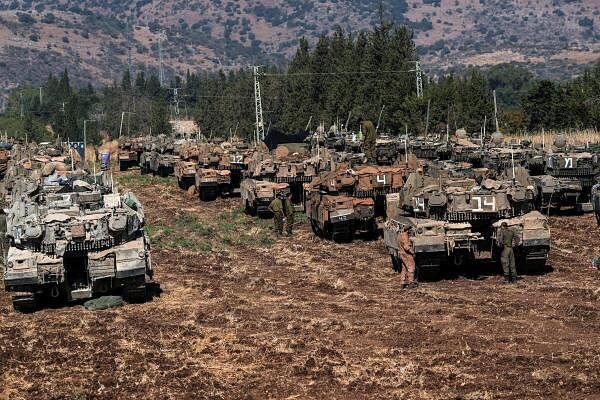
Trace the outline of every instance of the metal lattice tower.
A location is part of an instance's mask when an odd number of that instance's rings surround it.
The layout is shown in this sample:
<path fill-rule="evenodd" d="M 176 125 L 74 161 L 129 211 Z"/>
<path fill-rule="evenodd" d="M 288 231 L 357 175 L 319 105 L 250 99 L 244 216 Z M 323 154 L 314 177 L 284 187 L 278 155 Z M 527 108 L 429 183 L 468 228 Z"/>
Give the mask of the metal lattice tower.
<path fill-rule="evenodd" d="M 179 90 L 182 88 L 172 88 L 173 90 L 173 98 L 172 102 L 174 114 L 175 114 L 173 119 L 180 120 L 179 101 L 180 103 L 179 96 Z"/>
<path fill-rule="evenodd" d="M 162 88 L 164 81 L 163 60 L 162 42 L 164 37 L 164 31 L 161 31 L 160 35 L 159 36 L 159 77 L 160 85 Z"/>
<path fill-rule="evenodd" d="M 254 74 L 255 101 L 256 125 L 255 136 L 257 144 L 260 141 L 265 139 L 265 134 L 263 116 L 261 95 L 259 77 L 259 66 L 253 66 Z"/>
<path fill-rule="evenodd" d="M 422 73 L 420 67 L 420 62 L 416 61 L 415 71 L 416 73 L 416 84 L 417 98 L 422 98 L 423 96 L 423 92 Z"/>

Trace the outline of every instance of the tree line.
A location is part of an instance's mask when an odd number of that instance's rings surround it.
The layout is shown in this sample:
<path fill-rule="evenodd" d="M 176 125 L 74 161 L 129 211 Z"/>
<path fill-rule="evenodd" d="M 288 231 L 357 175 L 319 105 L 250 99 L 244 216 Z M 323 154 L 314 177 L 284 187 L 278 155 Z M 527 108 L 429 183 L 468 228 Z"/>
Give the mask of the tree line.
<path fill-rule="evenodd" d="M 324 123 L 326 127 L 335 123 L 344 124 L 349 121 L 349 129 L 356 129 L 359 116 L 379 122 L 381 132 L 396 134 L 408 131 L 412 133 L 436 133 L 463 128 L 471 132 L 480 132 L 486 120 L 486 131 L 495 131 L 493 91 L 497 94 L 500 131 L 507 133 L 525 133 L 542 129 L 596 129 L 600 124 L 600 64 L 572 80 L 556 81 L 535 79 L 523 66 L 504 64 L 487 69 L 469 68 L 463 74 L 439 77 L 423 72 L 423 96 L 416 97 L 416 62 L 418 58 L 410 29 L 382 23 L 371 31 L 354 34 L 338 29 L 328 36 L 321 36 L 312 48 L 306 39 L 300 39 L 296 53 L 286 68 L 267 66 L 261 68 L 259 78 L 266 130 L 295 132 Z M 170 133 L 169 119 L 195 119 L 203 135 L 226 137 L 234 133 L 243 137 L 252 137 L 255 126 L 254 99 L 254 75 L 252 70 L 243 68 L 229 71 L 190 73 L 173 79 L 162 87 L 157 76 L 139 71 L 134 77 L 127 69 L 120 80 L 97 90 L 93 86 L 73 87 L 66 70 L 57 76 L 51 74 L 41 87 L 21 86 L 11 93 L 6 111 L 0 118 L 0 131 L 8 130 L 9 134 L 27 135 L 33 140 L 47 140 L 58 136 L 74 140 L 82 140 L 84 121 L 88 121 L 88 140 L 97 141 L 102 130 L 116 137 L 121 132 L 127 135 Z"/>

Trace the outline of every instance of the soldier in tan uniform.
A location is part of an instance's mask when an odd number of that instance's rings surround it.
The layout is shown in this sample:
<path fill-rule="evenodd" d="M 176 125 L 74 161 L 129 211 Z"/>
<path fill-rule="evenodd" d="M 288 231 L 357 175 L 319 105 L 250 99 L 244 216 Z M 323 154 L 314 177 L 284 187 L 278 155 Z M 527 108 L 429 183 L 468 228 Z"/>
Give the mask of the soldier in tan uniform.
<path fill-rule="evenodd" d="M 498 231 L 497 242 L 502 247 L 501 258 L 501 262 L 503 269 L 505 283 L 514 283 L 518 280 L 517 275 L 513 245 L 514 235 L 514 231 L 508 228 L 507 222 L 502 222 L 500 230 Z"/>
<path fill-rule="evenodd" d="M 289 195 L 282 193 L 278 193 L 267 208 L 273 213 L 276 234 L 279 236 L 283 235 L 284 228 L 287 236 L 291 236 L 294 223 L 294 209 Z"/>
<path fill-rule="evenodd" d="M 283 201 L 282 203 L 281 195 L 277 195 L 271 202 L 268 207 L 269 211 L 273 213 L 275 232 L 280 237 L 283 233 L 285 215 Z"/>
<path fill-rule="evenodd" d="M 369 163 L 375 163 L 375 148 L 377 136 L 376 129 L 373 124 L 370 120 L 365 120 L 367 119 L 363 117 L 359 120 L 360 124 L 360 129 L 364 136 L 364 151 Z"/>
<path fill-rule="evenodd" d="M 415 271 L 416 267 L 414 257 L 412 242 L 409 236 L 409 227 L 405 226 L 399 237 L 399 256 L 402 262 L 402 270 L 400 276 L 401 283 L 403 288 L 413 288 L 417 287 L 417 283 L 415 279 Z"/>

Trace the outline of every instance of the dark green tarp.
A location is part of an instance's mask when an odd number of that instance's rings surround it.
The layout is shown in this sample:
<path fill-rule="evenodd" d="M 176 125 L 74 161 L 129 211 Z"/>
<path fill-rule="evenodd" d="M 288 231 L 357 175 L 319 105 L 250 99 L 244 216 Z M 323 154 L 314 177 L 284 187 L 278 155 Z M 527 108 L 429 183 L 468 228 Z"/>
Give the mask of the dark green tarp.
<path fill-rule="evenodd" d="M 88 310 L 100 310 L 118 307 L 122 306 L 124 304 L 122 296 L 103 296 L 96 299 L 89 300 L 84 303 L 84 307 Z"/>

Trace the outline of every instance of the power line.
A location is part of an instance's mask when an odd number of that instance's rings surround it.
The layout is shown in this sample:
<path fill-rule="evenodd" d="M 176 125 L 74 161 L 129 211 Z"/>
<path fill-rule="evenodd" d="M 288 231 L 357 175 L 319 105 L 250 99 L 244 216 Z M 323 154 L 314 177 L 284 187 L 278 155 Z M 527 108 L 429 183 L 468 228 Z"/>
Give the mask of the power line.
<path fill-rule="evenodd" d="M 307 76 L 334 75 L 371 75 L 386 74 L 409 73 L 413 73 L 419 71 L 416 69 L 412 69 L 408 70 L 396 70 L 374 71 L 355 71 L 333 72 L 318 72 L 282 73 L 278 74 L 272 73 L 264 73 L 260 76 L 272 77 L 287 76 Z"/>

